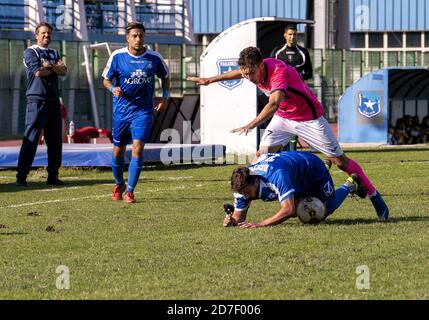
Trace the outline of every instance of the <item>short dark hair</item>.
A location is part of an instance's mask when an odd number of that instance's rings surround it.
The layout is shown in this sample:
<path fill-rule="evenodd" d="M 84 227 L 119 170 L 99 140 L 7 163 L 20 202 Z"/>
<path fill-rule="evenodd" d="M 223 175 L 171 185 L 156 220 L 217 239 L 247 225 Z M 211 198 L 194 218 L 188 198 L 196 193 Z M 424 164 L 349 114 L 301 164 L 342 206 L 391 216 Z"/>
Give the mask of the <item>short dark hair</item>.
<path fill-rule="evenodd" d="M 126 34 L 128 35 L 131 30 L 134 29 L 142 29 L 144 33 L 145 31 L 145 29 L 143 23 L 137 21 L 133 21 L 128 23 L 126 29 Z"/>
<path fill-rule="evenodd" d="M 40 22 L 40 23 L 36 25 L 35 32 L 35 34 L 37 34 L 39 30 L 39 28 L 44 27 L 48 27 L 46 28 L 50 29 L 51 33 L 53 30 L 53 28 L 49 23 L 45 22 Z"/>
<path fill-rule="evenodd" d="M 241 51 L 239 56 L 238 65 L 241 67 L 250 67 L 258 65 L 263 61 L 262 53 L 261 52 L 258 48 L 254 47 L 247 47 Z"/>
<path fill-rule="evenodd" d="M 289 23 L 291 24 L 287 24 L 284 29 L 285 32 L 288 32 L 286 31 L 291 29 L 297 31 L 297 25 L 293 23 Z"/>
<path fill-rule="evenodd" d="M 234 192 L 242 193 L 244 189 L 247 185 L 251 185 L 255 183 L 256 177 L 256 175 L 253 175 L 247 167 L 237 167 L 233 172 L 231 178 L 231 190 Z"/>

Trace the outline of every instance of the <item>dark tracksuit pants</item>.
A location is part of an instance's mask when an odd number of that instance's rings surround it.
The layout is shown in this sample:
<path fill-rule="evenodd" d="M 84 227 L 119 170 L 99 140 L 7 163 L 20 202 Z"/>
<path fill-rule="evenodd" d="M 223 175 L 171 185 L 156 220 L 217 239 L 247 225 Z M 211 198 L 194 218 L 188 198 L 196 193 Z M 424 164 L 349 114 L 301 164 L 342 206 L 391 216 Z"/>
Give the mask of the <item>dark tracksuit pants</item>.
<path fill-rule="evenodd" d="M 47 146 L 48 162 L 48 178 L 56 178 L 62 161 L 62 121 L 60 105 L 60 101 L 37 100 L 33 100 L 27 102 L 26 125 L 23 140 L 18 160 L 17 179 L 21 179 L 25 180 L 31 168 L 36 152 L 42 128 L 44 132 L 44 137 Z"/>

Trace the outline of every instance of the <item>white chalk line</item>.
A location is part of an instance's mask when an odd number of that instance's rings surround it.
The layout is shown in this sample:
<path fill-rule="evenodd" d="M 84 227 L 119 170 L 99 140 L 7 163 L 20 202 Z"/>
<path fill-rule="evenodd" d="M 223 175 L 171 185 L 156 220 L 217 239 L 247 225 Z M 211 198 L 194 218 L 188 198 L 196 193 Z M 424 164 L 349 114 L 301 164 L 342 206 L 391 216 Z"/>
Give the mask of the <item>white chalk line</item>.
<path fill-rule="evenodd" d="M 0 209 L 15 208 L 28 206 L 41 205 L 48 204 L 65 202 L 81 200 L 90 199 L 102 198 L 111 196 L 111 192 L 110 194 L 96 195 L 73 198 L 67 198 L 57 199 L 27 203 L 17 204 L 1 207 L 0 208 Z M 177 186 L 179 187 L 175 187 L 167 189 L 160 189 L 162 188 L 152 189 L 140 192 L 134 192 L 135 194 L 144 193 L 157 193 L 163 191 L 168 191 L 181 190 L 187 188 L 184 186 Z"/>

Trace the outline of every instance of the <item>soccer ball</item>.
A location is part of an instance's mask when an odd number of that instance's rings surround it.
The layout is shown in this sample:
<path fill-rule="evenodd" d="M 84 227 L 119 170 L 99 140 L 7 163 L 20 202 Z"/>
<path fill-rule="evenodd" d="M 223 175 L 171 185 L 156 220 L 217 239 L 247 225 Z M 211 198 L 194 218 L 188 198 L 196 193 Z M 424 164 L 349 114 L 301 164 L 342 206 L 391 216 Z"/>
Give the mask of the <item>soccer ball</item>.
<path fill-rule="evenodd" d="M 317 198 L 313 197 L 307 197 L 300 200 L 297 205 L 296 213 L 299 219 L 303 223 L 307 223 L 314 224 L 320 222 L 326 218 L 326 206 L 322 201 Z"/>

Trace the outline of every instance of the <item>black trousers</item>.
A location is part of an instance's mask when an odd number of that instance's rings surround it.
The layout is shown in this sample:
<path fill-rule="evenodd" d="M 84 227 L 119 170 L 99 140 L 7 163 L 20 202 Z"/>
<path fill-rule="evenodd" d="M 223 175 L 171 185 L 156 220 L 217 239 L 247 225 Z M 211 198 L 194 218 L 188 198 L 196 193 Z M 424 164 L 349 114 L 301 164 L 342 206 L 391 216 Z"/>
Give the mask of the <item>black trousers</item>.
<path fill-rule="evenodd" d="M 60 101 L 28 101 L 27 105 L 26 120 L 26 126 L 18 160 L 17 179 L 25 180 L 31 168 L 36 152 L 42 128 L 44 132 L 44 137 L 47 146 L 48 164 L 47 170 L 49 178 L 56 178 L 62 161 L 62 119 L 60 105 Z"/>

